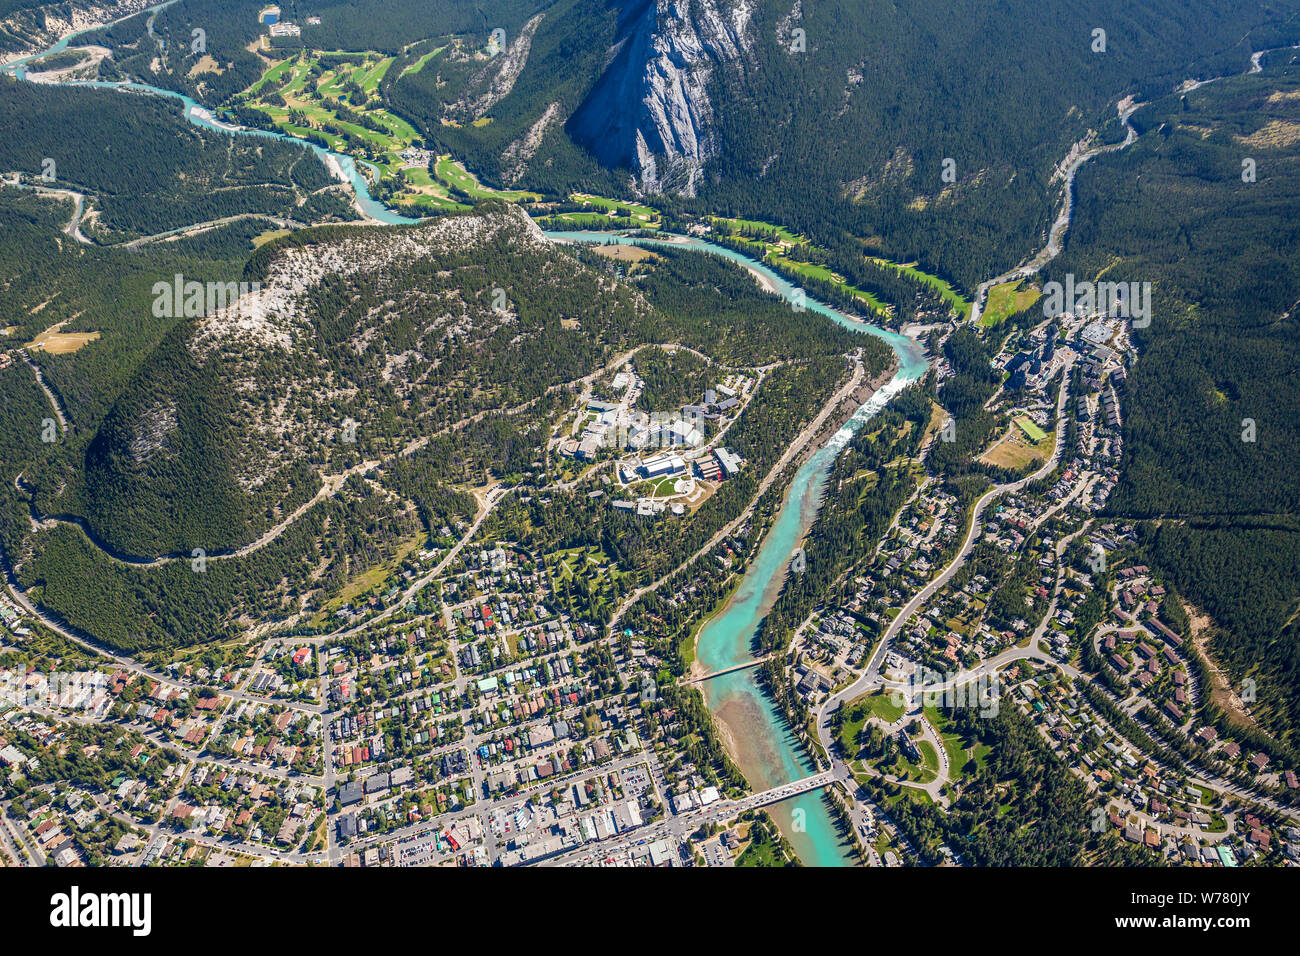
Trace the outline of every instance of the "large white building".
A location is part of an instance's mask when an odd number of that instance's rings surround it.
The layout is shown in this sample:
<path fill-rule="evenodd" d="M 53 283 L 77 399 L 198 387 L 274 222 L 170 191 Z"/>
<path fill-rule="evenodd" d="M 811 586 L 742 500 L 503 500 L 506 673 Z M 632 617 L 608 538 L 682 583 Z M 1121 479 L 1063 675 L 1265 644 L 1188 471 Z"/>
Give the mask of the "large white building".
<path fill-rule="evenodd" d="M 671 422 L 667 427 L 668 444 L 675 445 L 680 444 L 695 448 L 703 442 L 703 436 L 697 428 L 683 420 L 678 419 Z"/>
<path fill-rule="evenodd" d="M 715 456 L 722 470 L 724 476 L 728 478 L 732 477 L 740 471 L 743 461 L 740 457 L 726 448 L 718 448 L 715 452 Z"/>
<path fill-rule="evenodd" d="M 686 470 L 685 461 L 678 455 L 671 452 L 664 452 L 644 460 L 641 465 L 642 474 L 647 478 L 652 478 L 676 474 Z"/>

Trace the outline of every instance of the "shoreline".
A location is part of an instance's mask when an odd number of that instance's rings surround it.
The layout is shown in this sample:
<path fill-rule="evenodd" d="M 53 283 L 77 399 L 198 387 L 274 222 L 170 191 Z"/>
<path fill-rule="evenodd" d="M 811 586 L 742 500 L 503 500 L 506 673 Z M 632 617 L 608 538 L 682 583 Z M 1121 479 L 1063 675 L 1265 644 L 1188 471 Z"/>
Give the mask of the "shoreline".
<path fill-rule="evenodd" d="M 851 392 L 840 401 L 838 409 L 844 409 L 847 404 L 853 406 L 846 412 L 829 416 L 820 431 L 805 447 L 795 459 L 796 464 L 802 465 L 809 455 L 827 444 L 832 437 L 841 430 L 866 403 L 897 375 L 900 368 L 900 362 L 897 355 L 891 351 L 891 361 L 879 374 L 858 384 Z"/>
<path fill-rule="evenodd" d="M 804 442 L 802 448 L 784 467 L 783 471 L 793 467 L 794 471 L 803 466 L 811 456 L 823 448 L 836 433 L 845 426 L 862 406 L 896 375 L 900 364 L 897 356 L 892 354 L 892 360 L 888 367 L 876 376 L 857 385 L 848 395 L 841 398 L 836 407 L 839 413 L 829 416 L 817 433 Z M 725 602 L 701 622 L 694 638 L 698 643 L 699 632 L 711 620 L 727 613 L 733 606 L 740 589 L 738 585 L 732 589 Z M 693 679 L 707 673 L 700 662 L 697 644 L 687 676 Z M 797 538 L 796 547 L 800 546 L 808 535 L 806 530 Z"/>
<path fill-rule="evenodd" d="M 897 374 L 900 364 L 897 354 L 890 353 L 892 360 L 886 368 L 868 380 L 860 383 L 846 396 L 842 397 L 836 407 L 836 412 L 831 414 L 816 433 L 804 443 L 802 449 L 785 465 L 796 472 L 842 428 L 864 404 Z M 714 612 L 700 622 L 694 637 L 695 649 L 686 677 L 695 680 L 707 673 L 700 659 L 698 643 L 700 634 L 708 624 L 729 612 L 739 595 L 744 575 L 725 600 Z M 734 729 L 728 724 L 723 713 L 724 708 L 710 711 L 728 757 L 738 766 L 742 768 L 741 751 Z M 796 547 L 801 547 L 808 534 L 807 529 L 797 537 Z M 762 600 L 765 604 L 769 596 L 765 594 Z M 760 693 L 767 694 L 760 686 Z M 786 501 L 786 507 L 794 503 Z M 769 586 L 765 581 L 764 590 Z"/>
<path fill-rule="evenodd" d="M 13 64 L 38 57 L 48 53 L 51 47 L 63 43 L 68 43 L 79 35 L 110 27 L 137 15 L 154 6 L 166 6 L 170 3 L 155 4 L 150 0 L 110 0 L 109 5 L 118 9 L 109 11 L 117 15 L 106 21 L 85 19 L 84 11 L 74 11 L 69 15 L 60 15 L 52 26 L 50 17 L 43 20 L 43 29 L 48 34 L 42 39 L 38 40 L 35 48 L 25 50 L 0 52 L 0 71 L 6 71 Z M 13 17 L 25 11 L 15 10 L 8 16 Z"/>
<path fill-rule="evenodd" d="M 753 266 L 741 263 L 742 267 L 753 276 L 762 290 L 767 293 L 772 294 L 779 294 L 776 284 L 772 280 L 772 279 Z"/>

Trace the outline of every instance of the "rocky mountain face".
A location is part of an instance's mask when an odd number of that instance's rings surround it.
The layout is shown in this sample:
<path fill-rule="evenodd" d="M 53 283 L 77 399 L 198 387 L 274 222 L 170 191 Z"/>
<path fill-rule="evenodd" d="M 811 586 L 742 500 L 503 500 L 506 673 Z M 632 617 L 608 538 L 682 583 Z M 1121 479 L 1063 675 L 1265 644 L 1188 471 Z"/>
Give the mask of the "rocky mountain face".
<path fill-rule="evenodd" d="M 714 108 L 709 98 L 708 85 L 717 70 L 746 68 L 746 55 L 752 44 L 750 0 L 631 0 L 622 9 L 617 36 L 605 71 L 566 126 L 571 137 L 591 151 L 605 166 L 635 170 L 638 188 L 647 193 L 675 192 L 694 197 L 706 163 L 719 153 Z"/>
<path fill-rule="evenodd" d="M 450 118 L 468 122 L 483 116 L 510 93 L 527 63 L 532 40 L 545 14 L 539 13 L 528 21 L 517 37 L 473 75 L 462 97 L 454 104 L 450 105 L 447 112 Z"/>

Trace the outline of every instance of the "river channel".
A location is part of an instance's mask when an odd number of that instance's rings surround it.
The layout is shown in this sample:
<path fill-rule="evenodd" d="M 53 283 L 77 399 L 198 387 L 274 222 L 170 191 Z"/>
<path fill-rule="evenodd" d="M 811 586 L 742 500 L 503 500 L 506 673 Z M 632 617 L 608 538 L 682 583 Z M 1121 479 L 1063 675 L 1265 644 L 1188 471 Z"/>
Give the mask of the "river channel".
<path fill-rule="evenodd" d="M 805 299 L 807 309 L 851 329 L 883 339 L 894 351 L 899 364 L 893 378 L 856 411 L 848 423 L 799 467 L 756 557 L 727 605 L 703 626 L 697 638 L 696 655 L 705 672 L 709 673 L 754 660 L 754 634 L 779 593 L 796 547 L 817 516 L 826 477 L 836 457 L 863 423 L 880 411 L 894 394 L 924 375 L 927 367 L 921 350 L 911 338 L 862 323 L 812 299 Z M 754 791 L 764 791 L 814 773 L 809 757 L 771 701 L 758 685 L 756 668 L 717 676 L 700 685 L 710 710 L 727 730 L 733 757 Z M 813 866 L 840 866 L 854 863 L 818 791 L 777 803 L 770 811 L 804 863 Z M 796 287 L 764 265 L 737 252 L 702 240 L 677 238 L 664 244 L 677 248 L 691 248 L 728 258 L 765 277 L 777 293 L 793 303 Z M 584 232 L 547 232 L 552 239 L 580 242 L 609 242 L 610 233 Z M 639 244 L 654 244 L 653 240 L 636 239 Z"/>
<path fill-rule="evenodd" d="M 753 637 L 780 590 L 795 548 L 816 518 L 826 477 L 836 456 L 862 424 L 878 412 L 895 393 L 925 374 L 926 363 L 918 345 L 907 337 L 860 322 L 808 297 L 805 309 L 853 330 L 885 340 L 898 357 L 898 368 L 893 378 L 874 394 L 828 442 L 808 457 L 796 472 L 777 515 L 749 569 L 728 604 L 703 627 L 697 639 L 697 658 L 708 673 L 753 660 Z M 732 756 L 755 792 L 765 790 L 806 777 L 815 770 L 806 752 L 758 684 L 753 667 L 716 677 L 701 684 L 708 707 L 728 732 Z M 181 102 L 184 117 L 196 126 L 228 134 L 277 138 L 313 149 L 331 171 L 353 187 L 359 208 L 370 218 L 386 224 L 409 224 L 417 221 L 394 213 L 369 195 L 366 180 L 350 157 L 278 132 L 235 127 L 221 122 L 192 98 L 174 91 L 132 82 L 72 81 L 68 84 L 171 97 Z M 806 866 L 844 866 L 854 862 L 818 791 L 775 804 L 770 811 Z M 699 239 L 676 237 L 664 243 L 727 258 L 766 278 L 768 286 L 793 304 L 797 288 L 763 264 L 734 251 Z M 27 63 L 69 47 L 80 34 L 72 34 L 43 52 L 5 64 L 4 71 L 25 79 Z M 610 233 L 575 231 L 546 233 L 554 240 L 574 242 L 607 242 Z"/>

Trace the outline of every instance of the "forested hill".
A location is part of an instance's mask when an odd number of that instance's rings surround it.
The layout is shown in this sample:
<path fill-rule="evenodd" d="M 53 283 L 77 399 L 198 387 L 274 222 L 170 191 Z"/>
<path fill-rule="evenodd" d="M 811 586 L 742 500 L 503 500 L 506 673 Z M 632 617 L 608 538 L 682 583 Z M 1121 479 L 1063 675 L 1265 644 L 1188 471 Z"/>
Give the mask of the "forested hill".
<path fill-rule="evenodd" d="M 1280 14 L 1277 4 L 1231 0 L 1074 3 L 1069 0 L 934 0 L 902 4 L 881 0 L 769 1 L 754 11 L 753 69 L 719 71 L 717 101 L 720 151 L 706 195 L 711 203 L 743 208 L 756 202 L 778 209 L 778 220 L 819 232 L 837 228 L 859 239 L 879 237 L 886 252 L 972 286 L 1036 249 L 1050 217 L 1051 173 L 1073 142 L 1113 119 L 1113 103 L 1126 94 L 1168 89 L 1188 77 L 1243 71 L 1251 48 L 1271 45 L 1275 32 L 1260 25 L 1287 19 L 1300 5 Z M 788 34 L 797 25 L 806 31 L 808 53 L 791 54 Z M 1094 52 L 1096 30 L 1105 30 L 1105 52 Z M 951 159 L 956 182 L 943 181 L 944 160 Z M 1300 37 L 1300 25 L 1291 24 L 1286 37 Z"/>
<path fill-rule="evenodd" d="M 111 90 L 36 84 L 0 75 L 0 174 L 20 173 L 29 181 L 50 174 L 49 186 L 86 192 L 96 214 L 83 230 L 96 242 L 115 243 L 219 218 L 257 213 L 311 223 L 355 219 L 351 198 L 307 147 L 268 139 L 237 138 L 196 127 L 183 119 L 179 102 L 159 96 L 130 95 Z"/>
<path fill-rule="evenodd" d="M 564 195 L 573 190 L 694 196 L 697 210 L 782 222 L 849 259 L 856 250 L 913 262 L 972 291 L 979 281 L 1013 266 L 1040 246 L 1060 190 L 1052 173 L 1074 144 L 1090 134 L 1118 137 L 1115 103 L 1127 95 L 1149 100 L 1188 79 L 1244 72 L 1252 51 L 1300 41 L 1300 0 L 1100 0 L 1083 6 L 1068 0 L 725 0 L 435 0 L 364 0 L 313 7 L 320 24 L 301 22 L 302 36 L 278 38 L 262 49 L 253 9 L 216 0 L 182 0 L 159 14 L 150 38 L 140 16 L 92 38 L 113 48 L 115 69 L 222 105 L 255 82 L 271 64 L 301 49 L 382 51 L 396 57 L 375 91 L 387 107 L 412 123 L 432 146 L 460 158 L 486 182 Z M 205 29 L 206 52 L 191 51 L 192 30 Z M 506 39 L 499 51 L 488 40 L 498 29 Z"/>
<path fill-rule="evenodd" d="M 38 51 L 51 45 L 76 26 L 89 22 L 101 22 L 126 16 L 151 4 L 151 0 L 33 0 L 0 0 L 0 60 Z"/>
<path fill-rule="evenodd" d="M 1146 529 L 1146 547 L 1180 592 L 1221 627 L 1212 649 L 1236 681 L 1252 676 L 1261 688 L 1255 714 L 1265 728 L 1294 742 L 1300 734 L 1300 637 L 1294 625 L 1300 602 L 1300 475 L 1294 466 L 1300 446 L 1300 261 L 1294 251 L 1300 247 L 1300 61 L 1290 51 L 1266 59 L 1263 73 L 1233 78 L 1151 103 L 1133 117 L 1142 135 L 1133 146 L 1090 163 L 1076 179 L 1076 216 L 1065 253 L 1048 276 L 1152 282 L 1151 326 L 1134 331 L 1140 353 L 1121 400 L 1126 412 L 1122 479 L 1108 507 L 1115 516 L 1154 520 Z"/>
<path fill-rule="evenodd" d="M 32 193 L 0 188 L 0 256 L 13 266 L 27 247 L 43 254 L 0 299 L 23 319 L 15 338 L 57 321 L 103 334 L 69 355 L 34 353 L 56 397 L 68 395 L 69 426 L 47 444 L 40 435 L 51 408 L 26 362 L 14 361 L 0 372 L 6 423 L 0 543 L 34 602 L 117 647 L 140 649 L 234 637 L 245 627 L 321 607 L 357 576 L 394 561 L 441 528 L 465 528 L 479 506 L 467 490 L 491 483 L 545 485 L 555 479 L 545 450 L 555 424 L 572 410 L 586 376 L 600 376 L 640 346 L 680 343 L 714 364 L 769 368 L 768 378 L 728 441 L 754 466 L 694 516 L 648 533 L 583 495 L 562 496 L 588 512 L 574 518 L 573 533 L 589 536 L 606 520 L 618 524 L 628 567 L 653 579 L 736 514 L 766 470 L 851 374 L 846 354 L 859 351 L 872 378 L 889 363 L 889 347 L 762 291 L 751 275 L 723 259 L 664 248 L 630 266 L 592 250 L 561 247 L 545 239 L 520 208 L 488 202 L 465 214 L 410 227 L 328 226 L 304 229 L 264 243 L 248 258 L 249 231 L 237 223 L 188 239 L 127 250 L 59 243 L 62 206 Z M 179 273 L 209 281 L 252 282 L 235 307 L 190 317 L 152 316 L 157 284 Z M 35 296 L 41 277 L 59 279 L 49 302 Z M 209 559 L 202 575 L 190 570 L 195 551 Z M 94 300 L 102 288 L 111 290 L 112 310 Z"/>
<path fill-rule="evenodd" d="M 863 338 L 818 317 L 810 321 L 763 294 L 743 271 L 686 254 L 658 256 L 635 285 L 617 279 L 600 256 L 594 269 L 546 239 L 520 208 L 499 203 L 413 227 L 324 227 L 299 231 L 261 246 L 243 271 L 250 286 L 236 306 L 188 319 L 173 328 L 122 390 L 85 447 L 82 466 L 66 480 L 33 476 L 41 513 L 80 515 L 104 548 L 128 557 L 228 551 L 251 542 L 312 496 L 325 479 L 340 480 L 355 468 L 368 473 L 375 462 L 404 458 L 425 469 L 424 477 L 457 484 L 520 475 L 540 459 L 548 433 L 542 424 L 572 399 L 565 386 L 597 371 L 627 349 L 651 343 L 684 343 L 722 361 L 756 365 L 802 359 L 833 359 L 863 345 Z M 455 454 L 434 456 L 425 447 L 454 432 Z M 703 279 L 711 293 L 704 309 L 699 296 L 685 293 Z M 873 367 L 885 349 L 868 339 Z"/>
<path fill-rule="evenodd" d="M 603 280 L 548 243 L 521 211 L 497 208 L 405 229 L 331 227 L 302 231 L 259 249 L 244 277 L 259 284 L 230 308 L 187 321 L 162 342 L 106 416 L 85 452 L 84 470 L 49 509 L 82 514 L 105 544 L 128 555 L 151 556 L 200 548 L 213 553 L 245 544 L 318 490 L 321 476 L 341 475 L 361 462 L 394 456 L 418 441 L 484 411 L 510 408 L 538 400 L 548 387 L 587 375 L 628 335 L 642 310 L 630 289 Z M 582 328 L 565 331 L 561 322 L 580 315 Z"/>
<path fill-rule="evenodd" d="M 901 4 L 880 0 L 686 0 L 561 1 L 543 11 L 524 66 L 509 92 L 483 112 L 483 125 L 444 124 L 465 80 L 456 64 L 437 57 L 434 68 L 394 79 L 386 94 L 436 142 L 466 159 L 484 177 L 544 190 L 603 185 L 588 163 L 595 156 L 625 188 L 698 196 L 697 209 L 783 222 L 830 247 L 857 246 L 956 280 L 968 291 L 1038 248 L 1060 190 L 1052 172 L 1077 140 L 1115 124 L 1115 103 L 1129 93 L 1142 98 L 1171 89 L 1185 79 L 1245 71 L 1251 51 L 1300 39 L 1300 19 L 1283 28 L 1300 4 L 1234 0 L 1125 2 L 1106 0 L 1084 6 L 1064 0 L 922 0 Z"/>
<path fill-rule="evenodd" d="M 257 17 L 265 3 L 224 0 L 181 0 L 157 12 L 151 35 L 146 29 L 146 13 L 87 35 L 86 40 L 112 48 L 116 67 L 126 74 L 141 76 L 152 84 L 187 93 L 208 104 L 219 104 L 258 80 L 270 59 L 255 51 L 268 30 Z M 296 51 L 306 45 L 323 50 L 373 50 L 396 55 L 421 39 L 472 32 L 483 37 L 498 27 L 512 36 L 528 17 L 547 4 L 545 0 L 324 0 L 305 9 L 282 3 L 283 19 L 300 25 L 302 37 L 279 37 L 267 51 L 272 59 L 277 52 Z M 194 30 L 203 30 L 202 50 L 194 50 Z M 306 24 L 307 13 L 320 18 L 320 24 Z M 213 66 L 195 68 L 208 55 Z"/>

